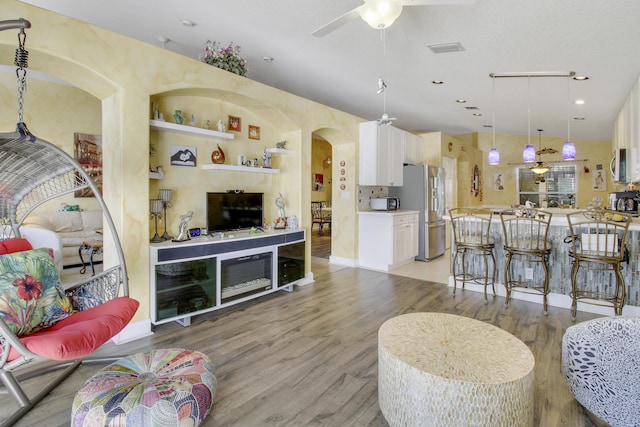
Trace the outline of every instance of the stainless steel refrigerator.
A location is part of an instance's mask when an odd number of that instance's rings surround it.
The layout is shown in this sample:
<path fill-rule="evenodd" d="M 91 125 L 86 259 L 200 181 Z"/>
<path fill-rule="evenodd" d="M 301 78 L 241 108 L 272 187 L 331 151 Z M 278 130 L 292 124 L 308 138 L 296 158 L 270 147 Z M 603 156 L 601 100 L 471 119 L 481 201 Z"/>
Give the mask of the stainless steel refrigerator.
<path fill-rule="evenodd" d="M 427 261 L 442 255 L 445 249 L 445 222 L 443 218 L 445 212 L 444 187 L 444 168 L 428 165 L 404 165 L 403 170 L 403 187 L 389 187 L 389 196 L 399 198 L 401 209 L 406 210 L 419 210 L 419 253 L 415 260 Z"/>

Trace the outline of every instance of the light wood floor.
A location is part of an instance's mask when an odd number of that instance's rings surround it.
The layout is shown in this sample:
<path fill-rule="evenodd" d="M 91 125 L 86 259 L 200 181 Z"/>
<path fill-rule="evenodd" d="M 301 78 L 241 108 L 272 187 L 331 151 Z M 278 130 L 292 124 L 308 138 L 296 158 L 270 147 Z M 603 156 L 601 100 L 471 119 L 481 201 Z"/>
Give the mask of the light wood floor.
<path fill-rule="evenodd" d="M 501 296 L 484 305 L 482 293 L 460 292 L 454 299 L 450 288 L 444 285 L 413 278 L 329 265 L 327 260 L 313 257 L 315 283 L 288 292 L 276 293 L 257 300 L 217 312 L 193 317 L 191 327 L 184 328 L 175 323 L 158 326 L 153 336 L 118 346 L 108 344 L 99 351 L 100 355 L 129 354 L 153 348 L 187 347 L 208 354 L 215 365 L 218 387 L 212 411 L 205 422 L 206 426 L 299 426 L 310 425 L 333 426 L 387 426 L 377 404 L 377 332 L 381 324 L 391 317 L 410 312 L 446 312 L 470 317 L 493 324 L 515 335 L 528 345 L 535 357 L 535 426 L 594 426 L 569 392 L 561 374 L 561 339 L 566 328 L 572 324 L 569 310 L 550 307 L 548 316 L 543 316 L 541 305 L 514 299 L 505 310 Z M 70 419 L 70 410 L 75 392 L 100 366 L 82 366 L 17 425 L 68 426 Z M 15 406 L 7 396 L 0 398 L 0 418 Z M 31 379 L 28 390 L 35 392 L 42 382 Z M 577 321 L 583 321 L 597 316 L 579 312 Z"/>

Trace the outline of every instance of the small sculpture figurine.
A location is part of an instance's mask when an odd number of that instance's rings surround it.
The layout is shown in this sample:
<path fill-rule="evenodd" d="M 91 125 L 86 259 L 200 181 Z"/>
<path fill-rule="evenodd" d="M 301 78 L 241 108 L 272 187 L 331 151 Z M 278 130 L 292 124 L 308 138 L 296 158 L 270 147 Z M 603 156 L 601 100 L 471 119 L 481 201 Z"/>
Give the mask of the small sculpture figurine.
<path fill-rule="evenodd" d="M 266 148 L 265 148 L 263 152 L 262 159 L 262 167 L 265 168 L 271 168 L 272 166 L 272 158 L 271 153 L 268 152 Z"/>
<path fill-rule="evenodd" d="M 205 129 L 210 129 L 210 120 L 205 120 L 202 125 L 202 128 Z"/>
<path fill-rule="evenodd" d="M 213 163 L 218 164 L 224 164 L 225 160 L 225 155 L 218 143 L 217 148 L 218 149 L 213 151 L 211 157 Z"/>
<path fill-rule="evenodd" d="M 217 128 L 219 132 L 224 132 L 226 131 L 226 127 L 224 123 L 223 123 L 221 119 L 217 121 Z"/>
<path fill-rule="evenodd" d="M 190 126 L 195 126 L 195 116 L 192 112 L 191 117 Z"/>
<path fill-rule="evenodd" d="M 192 218 L 193 214 L 193 211 L 190 211 L 186 214 L 180 216 L 179 234 L 177 238 L 172 240 L 174 242 L 180 242 L 190 240 L 189 229 L 189 222 Z"/>
<path fill-rule="evenodd" d="M 276 148 L 281 149 L 285 149 L 285 145 L 287 141 L 285 140 L 282 141 L 277 143 L 276 144 Z"/>
<path fill-rule="evenodd" d="M 276 206 L 279 208 L 279 216 L 276 220 L 275 228 L 278 229 L 282 229 L 286 227 L 286 219 L 284 199 L 281 193 L 279 193 L 279 196 L 275 201 Z"/>
<path fill-rule="evenodd" d="M 176 124 L 180 124 L 180 125 L 184 122 L 184 118 L 182 115 L 182 111 L 180 110 L 175 110 L 173 117 L 174 119 Z"/>

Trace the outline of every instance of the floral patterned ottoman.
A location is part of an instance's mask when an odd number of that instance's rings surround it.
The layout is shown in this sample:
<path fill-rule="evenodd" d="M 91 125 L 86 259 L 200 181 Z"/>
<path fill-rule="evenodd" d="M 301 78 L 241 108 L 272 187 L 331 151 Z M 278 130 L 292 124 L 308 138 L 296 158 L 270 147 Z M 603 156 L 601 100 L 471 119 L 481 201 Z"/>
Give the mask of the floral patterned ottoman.
<path fill-rule="evenodd" d="M 73 404 L 71 426 L 157 426 L 200 425 L 211 410 L 212 402 L 215 395 L 216 381 L 213 366 L 205 355 L 196 351 L 178 348 L 176 349 L 159 349 L 137 354 L 123 358 L 104 368 L 90 378 L 76 395 Z"/>

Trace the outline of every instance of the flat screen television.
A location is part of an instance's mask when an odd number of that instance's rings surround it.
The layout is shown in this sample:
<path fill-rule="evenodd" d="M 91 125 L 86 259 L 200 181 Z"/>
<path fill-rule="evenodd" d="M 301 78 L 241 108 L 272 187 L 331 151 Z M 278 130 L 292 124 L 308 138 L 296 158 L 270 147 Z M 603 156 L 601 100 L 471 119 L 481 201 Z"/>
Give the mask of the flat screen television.
<path fill-rule="evenodd" d="M 209 233 L 218 232 L 247 229 L 263 226 L 263 206 L 264 193 L 228 192 L 208 192 L 206 195 L 207 228 Z"/>

